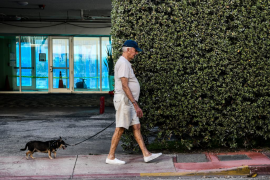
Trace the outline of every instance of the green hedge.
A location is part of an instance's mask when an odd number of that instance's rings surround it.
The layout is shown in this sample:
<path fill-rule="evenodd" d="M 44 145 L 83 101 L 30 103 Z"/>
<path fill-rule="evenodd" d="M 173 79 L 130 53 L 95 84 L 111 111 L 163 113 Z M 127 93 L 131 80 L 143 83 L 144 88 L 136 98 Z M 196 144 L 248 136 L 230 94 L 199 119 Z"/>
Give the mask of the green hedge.
<path fill-rule="evenodd" d="M 141 120 L 144 135 L 147 136 L 151 128 L 158 127 L 158 140 L 167 140 L 173 135 L 181 141 L 183 145 L 189 148 L 196 146 L 208 146 L 215 143 L 221 146 L 227 146 L 233 148 L 243 146 L 251 146 L 255 144 L 255 139 L 270 139 L 270 133 L 270 6 L 268 0 L 258 0 L 254 1 L 242 0 L 163 0 L 112 0 L 112 34 L 114 53 L 114 57 L 121 55 L 121 46 L 125 40 L 130 39 L 136 40 L 144 52 L 138 55 L 133 64 L 136 74 L 141 86 L 140 105 L 144 112 L 144 116 Z M 131 136 L 128 132 L 123 140 L 125 149 L 134 147 Z"/>

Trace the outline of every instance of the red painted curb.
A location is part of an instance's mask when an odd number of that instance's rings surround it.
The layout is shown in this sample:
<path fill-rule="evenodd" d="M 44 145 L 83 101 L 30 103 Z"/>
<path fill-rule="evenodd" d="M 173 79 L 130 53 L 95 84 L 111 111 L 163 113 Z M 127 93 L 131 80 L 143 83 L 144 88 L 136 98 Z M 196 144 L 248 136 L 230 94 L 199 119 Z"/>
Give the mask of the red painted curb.
<path fill-rule="evenodd" d="M 174 163 L 176 171 L 180 172 L 184 170 L 195 170 L 199 171 L 208 170 L 220 169 L 233 168 L 246 165 L 247 166 L 251 166 L 249 167 L 256 166 L 265 165 L 270 166 L 270 159 L 265 155 L 261 153 L 255 152 L 235 152 L 231 153 L 205 153 L 206 156 L 209 160 L 209 162 L 189 163 Z M 221 161 L 219 160 L 218 155 L 240 155 L 238 154 L 244 154 L 246 155 L 251 159 L 247 160 L 241 160 Z M 265 171 L 267 170 L 263 170 L 261 171 Z"/>
<path fill-rule="evenodd" d="M 260 175 L 270 175 L 270 165 L 252 165 L 254 166 L 249 166 L 251 174 L 254 173 L 256 173 Z"/>

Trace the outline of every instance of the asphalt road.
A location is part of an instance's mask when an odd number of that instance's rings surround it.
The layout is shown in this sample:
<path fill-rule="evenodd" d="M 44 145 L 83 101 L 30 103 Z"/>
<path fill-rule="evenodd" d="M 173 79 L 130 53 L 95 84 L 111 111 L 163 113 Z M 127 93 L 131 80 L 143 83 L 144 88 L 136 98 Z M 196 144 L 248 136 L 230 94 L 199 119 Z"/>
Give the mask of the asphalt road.
<path fill-rule="evenodd" d="M 71 110 L 66 109 L 65 111 L 61 110 L 47 111 L 29 111 L 27 114 L 26 111 L 0 111 L 0 145 L 1 147 L 0 156 L 24 156 L 26 151 L 20 151 L 21 148 L 24 148 L 26 143 L 33 140 L 46 141 L 59 138 L 61 136 L 67 144 L 74 144 L 78 143 L 102 130 L 114 121 L 114 114 L 113 110 L 103 114 L 99 115 L 98 111 L 92 110 L 93 111 L 81 110 L 84 113 L 79 113 L 79 111 L 74 111 L 70 114 Z M 66 155 L 74 155 L 107 154 L 109 151 L 111 139 L 114 132 L 115 124 L 112 125 L 112 126 L 93 138 L 75 146 L 68 146 L 65 150 L 59 149 L 57 152 L 57 156 Z M 119 143 L 116 153 L 120 153 L 124 154 L 127 152 L 124 152 Z M 33 157 L 48 156 L 44 153 L 35 153 Z"/>

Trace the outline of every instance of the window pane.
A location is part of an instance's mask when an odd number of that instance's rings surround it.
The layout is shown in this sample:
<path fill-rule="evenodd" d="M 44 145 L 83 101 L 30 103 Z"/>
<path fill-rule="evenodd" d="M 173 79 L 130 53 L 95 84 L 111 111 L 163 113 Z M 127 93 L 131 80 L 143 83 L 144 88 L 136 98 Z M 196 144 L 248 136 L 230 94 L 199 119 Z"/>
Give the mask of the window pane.
<path fill-rule="evenodd" d="M 18 37 L 14 36 L 0 36 L 0 84 L 0 91 L 19 91 L 19 89 L 16 82 L 17 80 L 17 76 L 18 70 L 16 67 L 16 48 L 19 40 Z"/>
<path fill-rule="evenodd" d="M 22 87 L 25 86 L 32 86 L 32 70 L 30 68 L 32 67 L 31 56 L 31 44 L 28 42 L 21 42 L 21 67 L 22 79 L 21 77 L 22 83 Z M 19 68 L 19 61 L 17 61 L 18 65 L 17 65 Z M 17 87 L 18 86 L 21 84 L 17 83 Z M 19 83 L 19 76 L 18 78 L 17 77 Z M 19 54 L 17 57 L 19 58 Z M 25 69 L 28 68 L 30 69 Z"/>
<path fill-rule="evenodd" d="M 101 38 L 91 37 L 75 37 L 74 40 L 74 87 L 75 91 L 100 91 L 100 49 L 99 51 L 100 44 L 99 39 Z"/>
<path fill-rule="evenodd" d="M 110 40 L 109 42 L 109 37 L 102 37 L 102 91 L 109 91 L 110 87 L 109 86 L 109 74 L 107 66 L 105 64 L 107 61 L 108 54 L 107 54 L 109 49 L 111 49 Z"/>
<path fill-rule="evenodd" d="M 69 67 L 69 40 L 67 39 L 53 39 L 53 67 Z"/>
<path fill-rule="evenodd" d="M 45 36 L 21 36 L 21 66 L 22 78 L 21 76 L 22 82 L 22 91 L 48 91 L 48 43 L 47 39 L 49 39 Z M 16 50 L 17 56 L 17 67 L 19 67 L 19 44 L 17 44 L 17 52 Z M 19 86 L 19 77 L 18 75 L 17 82 L 17 86 Z"/>
<path fill-rule="evenodd" d="M 53 88 L 69 88 L 69 69 L 53 69 Z M 61 71 L 61 76 L 60 74 Z"/>
<path fill-rule="evenodd" d="M 44 38 L 36 39 L 35 43 L 36 45 L 35 53 L 36 73 L 36 88 L 39 89 L 47 89 L 47 91 L 49 86 L 48 75 L 48 44 L 47 37 L 42 37 Z M 45 55 L 45 60 L 44 58 Z"/>

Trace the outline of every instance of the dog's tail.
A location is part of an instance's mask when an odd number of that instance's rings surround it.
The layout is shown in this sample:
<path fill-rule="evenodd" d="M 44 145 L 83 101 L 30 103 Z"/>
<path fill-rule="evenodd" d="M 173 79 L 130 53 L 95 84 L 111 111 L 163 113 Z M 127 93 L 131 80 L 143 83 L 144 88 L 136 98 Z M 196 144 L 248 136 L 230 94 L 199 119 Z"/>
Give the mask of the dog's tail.
<path fill-rule="evenodd" d="M 20 149 L 21 151 L 25 151 L 27 149 L 28 145 L 28 143 L 26 144 L 24 149 Z"/>

